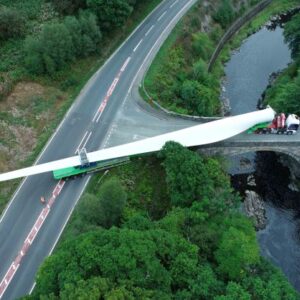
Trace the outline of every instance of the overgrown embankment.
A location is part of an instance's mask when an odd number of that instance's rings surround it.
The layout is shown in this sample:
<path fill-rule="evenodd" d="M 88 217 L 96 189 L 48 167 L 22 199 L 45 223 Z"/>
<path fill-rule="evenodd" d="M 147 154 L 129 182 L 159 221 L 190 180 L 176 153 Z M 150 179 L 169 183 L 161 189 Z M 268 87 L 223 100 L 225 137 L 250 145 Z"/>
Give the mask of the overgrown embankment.
<path fill-rule="evenodd" d="M 6 0 L 0 0 L 0 172 L 11 170 L 31 164 L 35 159 L 77 95 L 87 81 L 124 39 L 145 17 L 161 0 L 142 1 L 128 0 L 106 2 L 95 0 L 18 0 L 14 1 Z M 19 181 L 0 184 L 0 212 L 3 209 Z"/>
<path fill-rule="evenodd" d="M 226 28 L 239 16 L 245 11 L 245 6 L 238 6 L 236 1 L 234 2 L 225 1 L 218 1 L 213 5 L 205 1 L 199 3 L 185 16 L 172 33 L 170 37 L 164 45 L 154 61 L 145 79 L 145 88 L 150 95 L 151 99 L 155 100 L 164 107 L 170 110 L 178 113 L 209 116 L 220 114 L 221 110 L 221 106 L 219 98 L 220 92 L 220 81 L 224 74 L 223 68 L 224 62 L 228 60 L 232 49 L 239 47 L 243 40 L 258 29 L 269 20 L 271 16 L 299 5 L 298 1 L 294 0 L 275 0 L 262 12 L 238 32 L 225 46 L 221 52 L 213 68 L 211 73 L 207 73 L 207 64 L 215 47 L 219 41 Z M 257 4 L 259 1 L 249 1 L 247 7 Z M 224 19 L 228 22 L 220 21 L 220 14 Z"/>
<path fill-rule="evenodd" d="M 219 115 L 221 112 L 221 107 L 219 99 L 220 89 L 220 79 L 222 75 L 222 70 L 221 63 L 218 61 L 212 73 L 208 73 L 207 69 L 207 65 L 215 48 L 226 29 L 235 19 L 239 17 L 251 6 L 260 1 L 239 1 L 219 0 L 217 1 L 199 1 L 190 11 L 176 27 L 156 57 L 145 79 L 145 87 L 151 98 L 155 100 L 164 107 L 175 112 L 179 113 L 203 116 L 208 116 Z"/>
<path fill-rule="evenodd" d="M 284 25 L 284 35 L 285 39 L 289 44 L 289 46 L 292 51 L 292 57 L 295 61 L 285 70 L 284 70 L 266 91 L 265 95 L 264 104 L 269 104 L 278 112 L 294 113 L 300 115 L 300 14 L 298 13 L 288 22 Z"/>

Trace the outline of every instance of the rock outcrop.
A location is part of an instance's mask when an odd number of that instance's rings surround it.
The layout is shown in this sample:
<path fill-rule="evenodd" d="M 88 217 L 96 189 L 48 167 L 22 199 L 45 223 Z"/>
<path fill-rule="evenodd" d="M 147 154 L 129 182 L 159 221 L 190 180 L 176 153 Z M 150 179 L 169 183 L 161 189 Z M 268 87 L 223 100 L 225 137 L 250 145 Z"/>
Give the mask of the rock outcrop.
<path fill-rule="evenodd" d="M 260 230 L 265 228 L 267 224 L 267 220 L 266 215 L 264 204 L 262 198 L 254 191 L 250 190 L 246 190 L 245 193 L 246 194 L 244 202 L 244 208 L 245 212 L 248 217 L 253 218 L 256 230 Z"/>

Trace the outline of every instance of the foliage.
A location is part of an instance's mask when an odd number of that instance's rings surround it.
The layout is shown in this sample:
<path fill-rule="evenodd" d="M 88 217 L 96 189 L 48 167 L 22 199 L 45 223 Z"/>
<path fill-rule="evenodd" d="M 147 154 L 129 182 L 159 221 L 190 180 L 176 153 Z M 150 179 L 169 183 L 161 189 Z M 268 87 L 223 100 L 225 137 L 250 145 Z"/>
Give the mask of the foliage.
<path fill-rule="evenodd" d="M 62 14 L 72 15 L 76 13 L 79 9 L 83 9 L 86 8 L 86 0 L 47 0 L 52 3 L 57 11 Z"/>
<path fill-rule="evenodd" d="M 226 294 L 224 295 L 218 296 L 213 299 L 218 300 L 237 300 L 235 299 L 242 300 L 249 300 L 251 299 L 251 295 L 240 285 L 237 283 L 233 282 L 229 282 L 226 288 Z"/>
<path fill-rule="evenodd" d="M 106 228 L 109 228 L 114 225 L 117 226 L 120 224 L 120 220 L 126 203 L 127 196 L 121 185 L 120 181 L 116 178 L 112 178 L 102 184 L 100 188 L 98 195 L 86 194 L 83 198 L 78 209 L 79 213 L 79 218 L 85 223 L 96 226 L 102 226 Z"/>
<path fill-rule="evenodd" d="M 246 269 L 250 266 L 254 264 L 259 262 L 259 249 L 257 244 L 255 232 L 250 222 L 246 232 L 233 227 L 230 227 L 223 235 L 220 241 L 219 248 L 215 253 L 215 257 L 219 264 L 219 270 L 231 279 L 239 279 L 245 276 Z"/>
<path fill-rule="evenodd" d="M 99 26 L 106 32 L 110 31 L 115 28 L 121 27 L 129 17 L 133 10 L 133 6 L 130 5 L 130 1 L 126 0 L 87 0 L 87 4 L 88 8 L 96 14 L 98 18 Z"/>
<path fill-rule="evenodd" d="M 86 280 L 95 277 L 105 278 L 109 280 L 111 285 L 118 289 L 125 285 L 127 290 L 134 294 L 134 289 L 139 288 L 149 292 L 155 299 L 155 295 L 167 295 L 171 289 L 178 290 L 188 288 L 189 280 L 197 276 L 197 248 L 181 238 L 159 230 L 152 230 L 144 232 L 125 229 L 115 229 L 90 232 L 62 245 L 58 253 L 48 258 L 40 270 L 37 279 L 37 285 L 34 295 L 46 295 L 53 293 L 58 296 L 66 293 L 66 287 L 68 287 L 68 293 L 76 293 L 69 289 L 76 286 L 82 280 Z M 86 292 L 88 296 L 91 292 L 88 288 Z M 101 280 L 106 288 L 105 280 Z"/>
<path fill-rule="evenodd" d="M 195 201 L 204 201 L 206 204 L 206 199 L 212 199 L 218 190 L 221 189 L 227 194 L 229 190 L 231 191 L 229 182 L 227 178 L 219 165 L 210 160 L 206 164 L 203 158 L 196 153 L 189 151 L 179 144 L 172 142 L 167 142 L 159 154 L 159 157 L 163 158 L 163 165 L 166 171 L 166 181 L 171 201 L 174 206 L 188 207 Z"/>
<path fill-rule="evenodd" d="M 156 185 L 163 185 L 160 180 L 156 181 L 154 170 L 157 176 L 164 176 L 159 165 L 162 161 L 154 158 L 145 160 L 152 176 L 137 171 L 142 165 L 140 159 L 136 159 L 132 164 L 122 166 L 116 171 L 112 169 L 101 186 L 96 184 L 101 174 L 93 178 L 88 188 L 89 193 L 84 196 L 76 211 L 82 218 L 72 217 L 71 223 L 81 220 L 83 224 L 97 223 L 97 226 L 85 227 L 85 233 L 79 235 L 74 231 L 58 248 L 44 263 L 38 273 L 36 289 L 28 299 L 212 299 L 224 300 L 247 299 L 252 296 L 256 299 L 297 299 L 298 295 L 286 281 L 281 274 L 267 263 L 260 261 L 253 225 L 247 218 L 232 209 L 232 198 L 229 179 L 222 170 L 218 161 L 212 158 L 205 159 L 173 142 L 169 142 L 164 148 L 161 154 L 163 165 L 167 164 L 175 177 L 175 167 L 180 174 L 180 165 L 184 164 L 189 170 L 195 163 L 195 173 L 187 172 L 188 177 L 195 176 L 196 180 L 189 178 L 188 182 L 196 184 L 190 187 L 193 191 L 197 191 L 197 172 L 206 169 L 205 175 L 208 185 L 214 184 L 215 194 L 211 194 L 201 201 L 181 202 L 180 206 L 169 210 L 165 216 L 152 222 L 147 213 L 147 207 L 140 206 L 130 198 L 127 204 L 132 213 L 127 215 L 123 224 L 119 222 L 115 224 L 118 228 L 105 229 L 98 227 L 102 209 L 99 205 L 101 198 L 106 198 L 109 212 L 111 208 L 111 193 L 120 187 L 115 178 L 117 173 L 128 194 L 143 177 L 149 177 L 146 182 L 150 184 L 150 177 Z M 175 190 L 180 193 L 184 192 L 187 197 L 195 197 L 187 192 Z M 223 193 L 227 195 L 224 199 L 220 197 Z M 227 205 L 225 199 L 231 199 Z M 68 230 L 72 230 L 72 226 L 68 226 Z"/>
<path fill-rule="evenodd" d="M 94 15 L 87 13 L 81 13 L 78 20 L 74 17 L 68 17 L 62 22 L 55 22 L 45 25 L 42 31 L 38 37 L 31 36 L 26 39 L 25 44 L 26 60 L 25 58 L 26 66 L 31 73 L 36 74 L 42 74 L 46 73 L 53 76 L 58 71 L 65 67 L 67 63 L 75 59 L 75 57 L 83 57 L 91 54 L 95 52 L 101 39 L 101 34 L 96 24 L 96 20 Z"/>
<path fill-rule="evenodd" d="M 300 54 L 299 50 L 300 34 L 300 18 L 298 14 L 291 19 L 291 21 L 287 22 L 284 28 L 284 34 L 285 38 L 289 45 L 292 51 L 292 55 L 295 60 L 285 71 L 281 73 L 275 81 L 273 85 L 267 89 L 264 101 L 265 104 L 268 104 L 274 108 L 277 112 L 293 113 L 300 114 Z"/>
<path fill-rule="evenodd" d="M 296 14 L 291 20 L 292 21 L 287 22 L 287 23 L 284 28 L 284 34 L 286 42 L 288 42 L 290 47 L 292 51 L 292 56 L 295 58 L 299 58 L 300 54 L 300 15 Z"/>
<path fill-rule="evenodd" d="M 24 32 L 25 20 L 25 19 L 18 11 L 5 7 L 0 6 L 0 40 L 6 40 L 10 38 L 20 37 Z"/>
<path fill-rule="evenodd" d="M 233 21 L 235 18 L 235 14 L 233 9 L 229 0 L 222 0 L 222 2 L 220 6 L 216 12 L 213 16 L 216 22 L 220 23 L 220 25 L 224 28 L 228 27 Z"/>

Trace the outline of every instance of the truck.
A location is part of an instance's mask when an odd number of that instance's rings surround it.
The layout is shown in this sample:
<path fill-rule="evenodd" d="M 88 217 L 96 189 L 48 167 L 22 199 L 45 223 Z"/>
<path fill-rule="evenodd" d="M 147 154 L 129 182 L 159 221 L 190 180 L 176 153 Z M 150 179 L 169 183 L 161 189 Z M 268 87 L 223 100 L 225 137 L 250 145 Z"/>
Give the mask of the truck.
<path fill-rule="evenodd" d="M 53 171 L 53 175 L 54 179 L 58 180 L 62 179 L 65 180 L 72 179 L 88 174 L 94 173 L 100 171 L 106 170 L 110 168 L 124 164 L 129 163 L 130 161 L 129 157 L 125 157 L 107 160 L 96 162 L 89 162 L 86 151 L 85 149 L 81 149 L 79 153 L 80 165 L 73 167 L 71 167 L 60 169 Z"/>
<path fill-rule="evenodd" d="M 271 123 L 263 123 L 257 124 L 249 129 L 247 132 L 249 133 L 262 134 L 284 134 L 291 135 L 296 134 L 299 127 L 300 123 L 299 117 L 295 114 L 289 114 L 287 118 L 285 114 L 281 113 L 276 115 Z"/>

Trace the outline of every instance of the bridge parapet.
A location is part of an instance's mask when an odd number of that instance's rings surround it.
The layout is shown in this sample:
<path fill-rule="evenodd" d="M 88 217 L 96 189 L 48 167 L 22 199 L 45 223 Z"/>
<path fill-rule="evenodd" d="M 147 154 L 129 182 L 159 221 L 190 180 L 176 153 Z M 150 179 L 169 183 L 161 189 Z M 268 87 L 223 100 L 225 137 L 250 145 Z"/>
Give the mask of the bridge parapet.
<path fill-rule="evenodd" d="M 231 156 L 245 153 L 250 152 L 263 151 L 267 151 L 276 152 L 288 155 L 295 159 L 300 164 L 300 141 L 296 140 L 286 141 L 279 141 L 281 140 L 273 141 L 247 141 L 229 140 L 213 144 L 203 146 L 199 147 L 197 151 L 206 155 L 227 155 Z"/>

